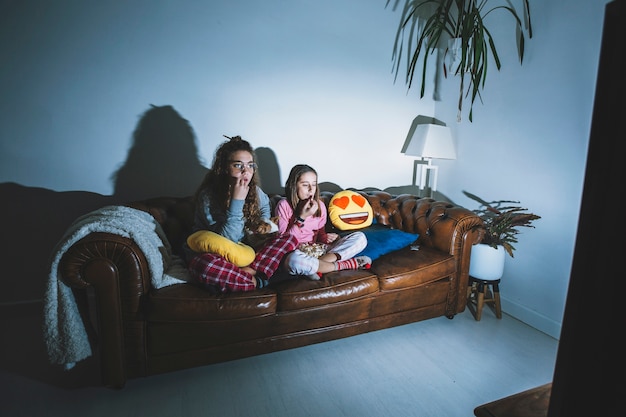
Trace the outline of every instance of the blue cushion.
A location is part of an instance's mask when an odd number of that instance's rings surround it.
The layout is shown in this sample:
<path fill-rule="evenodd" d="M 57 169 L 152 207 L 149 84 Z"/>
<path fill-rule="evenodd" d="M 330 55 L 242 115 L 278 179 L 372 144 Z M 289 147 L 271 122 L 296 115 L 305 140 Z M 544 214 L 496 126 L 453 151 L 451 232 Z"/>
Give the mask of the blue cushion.
<path fill-rule="evenodd" d="M 356 256 L 369 256 L 373 261 L 379 257 L 393 251 L 401 249 L 415 242 L 418 238 L 419 234 L 405 232 L 398 229 L 393 229 L 379 225 L 374 225 L 361 230 L 366 235 L 368 242 L 367 247 Z"/>

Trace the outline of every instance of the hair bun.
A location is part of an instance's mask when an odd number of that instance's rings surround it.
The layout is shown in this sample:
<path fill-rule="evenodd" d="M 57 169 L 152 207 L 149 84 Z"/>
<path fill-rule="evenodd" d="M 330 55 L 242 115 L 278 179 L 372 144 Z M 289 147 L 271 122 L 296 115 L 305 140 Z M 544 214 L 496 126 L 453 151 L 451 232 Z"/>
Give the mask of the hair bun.
<path fill-rule="evenodd" d="M 226 138 L 232 141 L 242 141 L 242 139 L 239 135 L 231 137 L 230 137 L 226 135 L 222 135 Z"/>

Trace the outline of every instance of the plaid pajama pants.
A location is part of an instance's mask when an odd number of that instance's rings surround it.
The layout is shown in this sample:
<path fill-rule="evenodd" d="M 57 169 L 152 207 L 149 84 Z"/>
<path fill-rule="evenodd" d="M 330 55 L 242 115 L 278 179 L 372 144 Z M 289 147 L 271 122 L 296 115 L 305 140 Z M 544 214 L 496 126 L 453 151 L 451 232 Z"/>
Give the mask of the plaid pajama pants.
<path fill-rule="evenodd" d="M 218 255 L 210 253 L 202 253 L 192 258 L 188 268 L 191 276 L 209 288 L 216 289 L 221 292 L 250 291 L 256 289 L 251 275 L 243 271 L 237 266 Z M 288 234 L 283 234 L 268 242 L 256 255 L 254 260 L 249 267 L 271 278 L 279 267 L 284 256 L 295 249 L 297 245 L 296 238 Z"/>

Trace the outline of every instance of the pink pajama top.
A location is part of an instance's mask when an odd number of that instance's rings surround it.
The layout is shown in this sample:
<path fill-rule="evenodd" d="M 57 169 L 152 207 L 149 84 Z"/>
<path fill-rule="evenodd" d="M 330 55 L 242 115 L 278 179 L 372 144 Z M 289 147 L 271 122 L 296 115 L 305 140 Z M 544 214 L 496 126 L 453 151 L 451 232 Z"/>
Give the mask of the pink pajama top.
<path fill-rule="evenodd" d="M 298 244 L 303 243 L 311 243 L 316 242 L 327 243 L 325 227 L 327 219 L 327 210 L 325 205 L 321 200 L 319 204 L 321 211 L 320 217 L 310 216 L 306 218 L 302 226 L 295 225 L 295 216 L 292 208 L 286 198 L 283 198 L 276 204 L 275 215 L 279 217 L 278 227 L 281 234 L 286 232 L 291 234 L 297 238 Z"/>

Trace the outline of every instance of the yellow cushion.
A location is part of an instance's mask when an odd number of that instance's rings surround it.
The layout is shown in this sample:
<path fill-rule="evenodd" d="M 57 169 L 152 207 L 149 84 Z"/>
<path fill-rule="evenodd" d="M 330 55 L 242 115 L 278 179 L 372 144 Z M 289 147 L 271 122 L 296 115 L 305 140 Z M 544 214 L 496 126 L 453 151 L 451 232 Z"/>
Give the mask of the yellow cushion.
<path fill-rule="evenodd" d="M 370 226 L 373 221 L 373 210 L 367 199 L 359 193 L 349 190 L 345 190 L 335 193 L 329 202 L 328 210 L 330 222 L 339 230 L 355 230 Z"/>
<path fill-rule="evenodd" d="M 187 239 L 187 243 L 190 248 L 196 252 L 207 252 L 216 254 L 222 256 L 228 261 L 239 267 L 244 267 L 251 264 L 255 257 L 255 252 L 253 248 L 240 242 L 234 242 L 212 231 L 201 230 L 190 235 Z"/>

